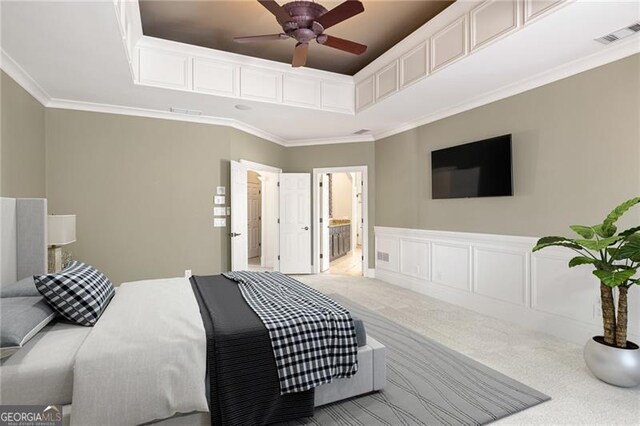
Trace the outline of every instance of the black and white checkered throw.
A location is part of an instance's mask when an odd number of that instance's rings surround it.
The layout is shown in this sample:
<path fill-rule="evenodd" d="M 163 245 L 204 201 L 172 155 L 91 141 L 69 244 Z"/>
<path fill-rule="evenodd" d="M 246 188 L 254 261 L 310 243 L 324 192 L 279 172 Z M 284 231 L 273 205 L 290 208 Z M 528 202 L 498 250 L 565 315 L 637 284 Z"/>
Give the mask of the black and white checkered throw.
<path fill-rule="evenodd" d="M 314 387 L 331 382 L 333 378 L 349 378 L 357 372 L 357 345 L 355 327 L 349 311 L 328 297 L 296 280 L 278 272 L 242 272 L 223 273 L 224 276 L 239 283 L 240 290 L 245 300 L 265 325 L 270 335 L 279 377 L 281 394 L 305 391 Z"/>

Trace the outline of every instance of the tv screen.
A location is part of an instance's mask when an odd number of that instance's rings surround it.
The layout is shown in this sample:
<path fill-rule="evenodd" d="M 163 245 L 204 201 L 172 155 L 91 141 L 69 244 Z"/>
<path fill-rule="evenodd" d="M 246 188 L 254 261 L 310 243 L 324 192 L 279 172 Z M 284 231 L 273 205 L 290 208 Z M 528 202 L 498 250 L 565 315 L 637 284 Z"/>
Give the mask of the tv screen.
<path fill-rule="evenodd" d="M 434 151 L 431 154 L 432 184 L 432 199 L 509 196 L 513 195 L 512 188 L 512 171 L 511 134 Z"/>

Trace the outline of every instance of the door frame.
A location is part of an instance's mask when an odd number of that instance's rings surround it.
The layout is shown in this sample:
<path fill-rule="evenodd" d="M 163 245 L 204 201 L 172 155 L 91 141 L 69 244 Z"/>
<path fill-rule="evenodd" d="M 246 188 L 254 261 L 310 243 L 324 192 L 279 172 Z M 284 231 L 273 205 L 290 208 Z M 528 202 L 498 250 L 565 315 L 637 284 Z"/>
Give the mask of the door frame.
<path fill-rule="evenodd" d="M 317 274 L 320 273 L 320 234 L 321 230 L 320 219 L 321 215 L 320 206 L 319 192 L 320 176 L 325 173 L 339 173 L 360 172 L 362 181 L 362 220 L 363 218 L 362 271 L 363 277 L 369 276 L 369 226 L 368 193 L 368 166 L 363 165 L 361 166 L 349 166 L 318 168 L 314 168 L 312 172 L 312 218 L 313 240 L 312 244 L 313 264 L 313 273 Z"/>
<path fill-rule="evenodd" d="M 246 167 L 247 171 L 264 172 L 274 173 L 278 175 L 282 173 L 282 169 L 272 166 L 247 160 L 243 159 L 240 159 L 239 162 Z M 278 257 L 279 249 L 279 231 L 280 230 L 276 229 L 275 244 L 275 251 L 273 263 L 273 271 L 280 271 L 280 266 Z M 279 188 L 278 186 L 275 203 L 276 212 L 276 216 L 279 217 Z M 264 192 L 263 190 L 262 206 L 264 209 Z M 262 235 L 262 239 L 264 243 L 264 235 Z M 264 231 L 264 225 L 263 227 L 263 233 Z"/>

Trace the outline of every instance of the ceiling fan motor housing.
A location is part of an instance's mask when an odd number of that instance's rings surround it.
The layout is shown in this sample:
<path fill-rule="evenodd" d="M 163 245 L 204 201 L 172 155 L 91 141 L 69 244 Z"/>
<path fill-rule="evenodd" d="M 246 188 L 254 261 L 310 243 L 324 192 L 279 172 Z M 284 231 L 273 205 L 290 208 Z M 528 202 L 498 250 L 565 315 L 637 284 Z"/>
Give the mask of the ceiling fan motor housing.
<path fill-rule="evenodd" d="M 327 12 L 327 9 L 320 4 L 309 1 L 294 1 L 282 5 L 283 9 L 291 16 L 292 22 L 296 24 L 294 28 L 283 22 L 279 22 L 282 26 L 285 33 L 296 40 L 301 43 L 307 43 L 323 33 L 324 29 L 315 19 Z"/>

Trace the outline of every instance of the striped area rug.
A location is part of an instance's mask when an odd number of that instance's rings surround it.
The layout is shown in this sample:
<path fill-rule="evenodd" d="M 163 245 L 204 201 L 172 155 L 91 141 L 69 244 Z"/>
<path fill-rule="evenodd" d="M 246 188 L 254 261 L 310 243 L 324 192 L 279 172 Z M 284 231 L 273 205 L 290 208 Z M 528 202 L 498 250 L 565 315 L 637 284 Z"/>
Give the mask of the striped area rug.
<path fill-rule="evenodd" d="M 313 418 L 306 418 L 288 424 L 344 425 L 480 425 L 492 422 L 547 401 L 550 397 L 417 333 L 411 331 L 341 296 L 330 295 L 364 321 L 367 333 L 387 347 L 387 385 L 383 391 L 324 406 L 317 409 Z"/>

